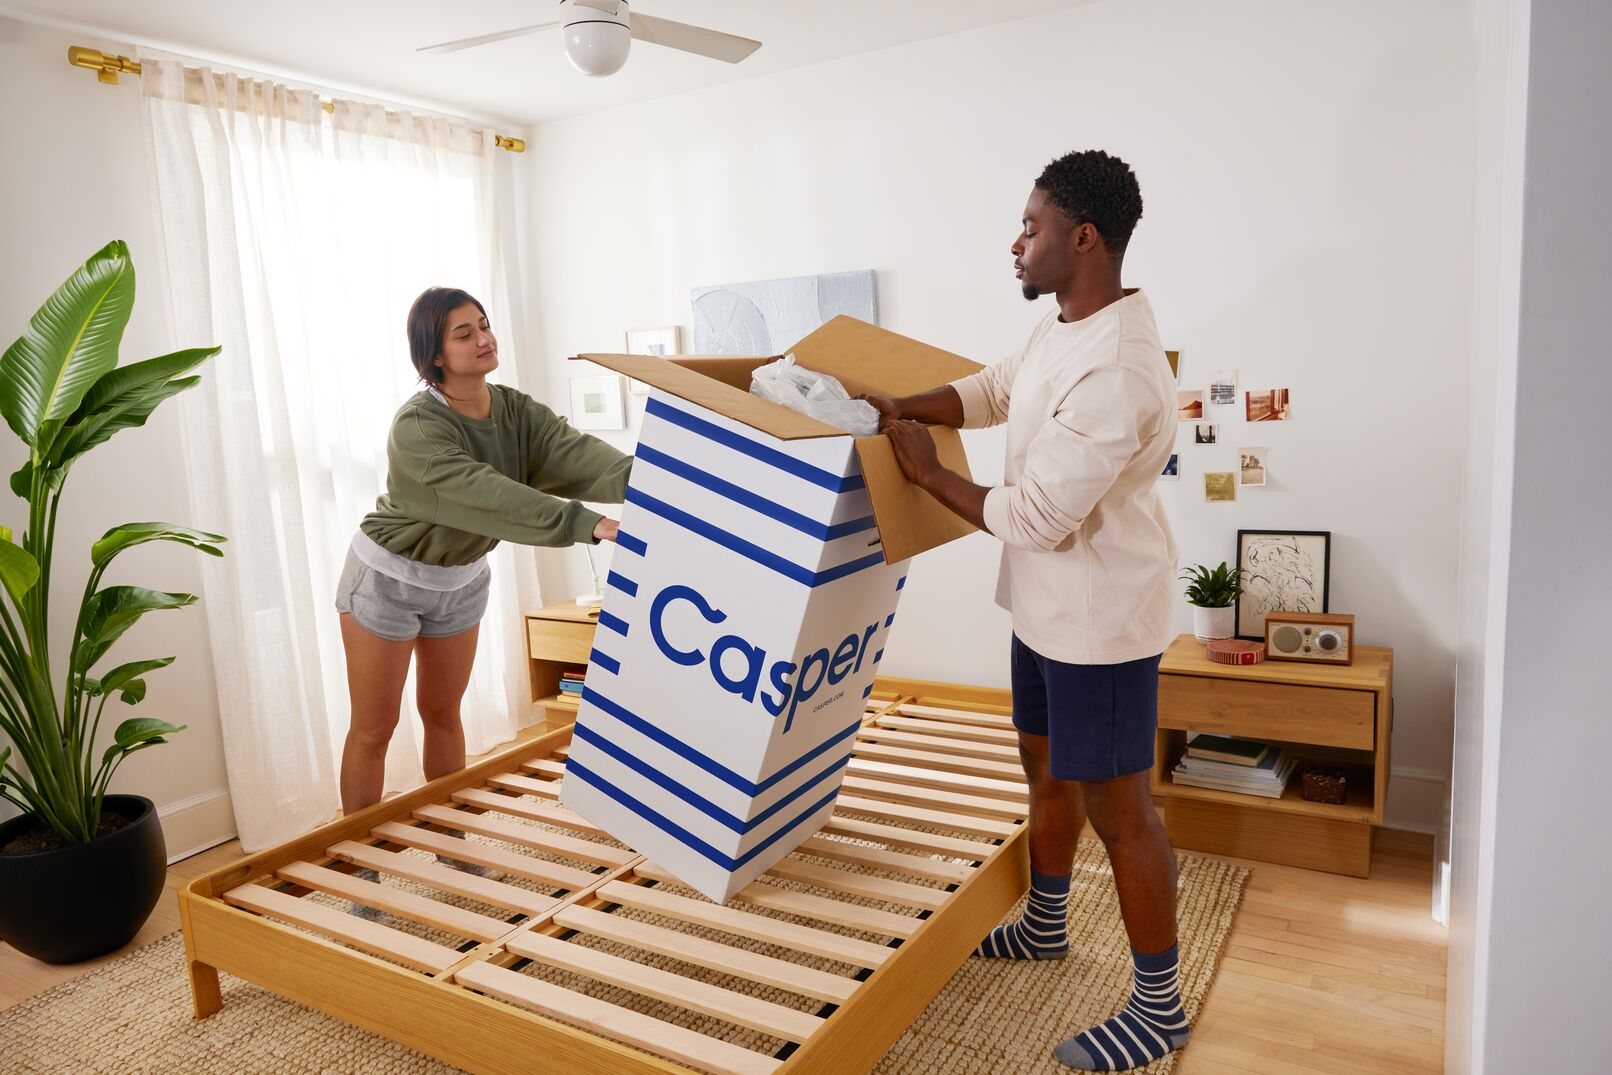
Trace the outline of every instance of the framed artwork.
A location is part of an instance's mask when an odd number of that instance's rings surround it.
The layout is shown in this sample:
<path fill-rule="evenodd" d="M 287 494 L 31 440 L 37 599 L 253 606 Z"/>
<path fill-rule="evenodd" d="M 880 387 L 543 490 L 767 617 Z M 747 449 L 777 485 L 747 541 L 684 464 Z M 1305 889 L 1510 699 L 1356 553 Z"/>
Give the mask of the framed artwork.
<path fill-rule="evenodd" d="M 579 430 L 620 430 L 626 427 L 622 382 L 622 378 L 615 374 L 570 378 L 572 424 Z"/>
<path fill-rule="evenodd" d="M 681 337 L 680 326 L 674 325 L 669 327 L 629 330 L 626 334 L 626 354 L 647 355 L 662 357 L 681 353 Z M 652 387 L 645 382 L 628 378 L 629 391 L 633 395 L 647 395 Z"/>
<path fill-rule="evenodd" d="M 1238 638 L 1253 641 L 1264 641 L 1265 616 L 1272 611 L 1323 613 L 1329 612 L 1330 532 L 1238 530 L 1238 566 L 1244 571 L 1242 595 L 1236 605 L 1236 634 Z"/>

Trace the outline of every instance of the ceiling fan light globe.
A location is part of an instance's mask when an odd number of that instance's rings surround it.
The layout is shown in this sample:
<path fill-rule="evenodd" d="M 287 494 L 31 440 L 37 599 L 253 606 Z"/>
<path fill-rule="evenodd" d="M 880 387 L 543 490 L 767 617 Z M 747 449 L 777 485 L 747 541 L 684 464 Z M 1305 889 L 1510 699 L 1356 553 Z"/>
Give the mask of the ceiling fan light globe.
<path fill-rule="evenodd" d="M 609 22 L 588 22 L 566 27 L 563 32 L 565 53 L 573 65 L 583 74 L 596 77 L 608 76 L 620 70 L 627 60 L 632 39 L 630 30 L 627 26 Z"/>

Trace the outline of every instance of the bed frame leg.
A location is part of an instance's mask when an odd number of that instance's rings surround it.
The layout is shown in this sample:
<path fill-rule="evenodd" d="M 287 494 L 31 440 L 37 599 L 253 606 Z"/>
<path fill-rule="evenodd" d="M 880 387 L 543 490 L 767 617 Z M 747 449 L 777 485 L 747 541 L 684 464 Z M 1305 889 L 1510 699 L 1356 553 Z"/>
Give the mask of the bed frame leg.
<path fill-rule="evenodd" d="M 194 1007 L 194 1015 L 196 1019 L 201 1019 L 220 1011 L 222 1002 L 218 971 L 214 966 L 187 959 L 187 966 Z"/>

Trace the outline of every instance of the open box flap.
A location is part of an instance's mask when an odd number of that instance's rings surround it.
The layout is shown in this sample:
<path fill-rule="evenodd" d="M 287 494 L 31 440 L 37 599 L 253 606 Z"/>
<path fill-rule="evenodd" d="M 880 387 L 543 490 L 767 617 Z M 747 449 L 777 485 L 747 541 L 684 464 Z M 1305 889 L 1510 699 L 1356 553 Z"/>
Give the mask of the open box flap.
<path fill-rule="evenodd" d="M 983 369 L 980 364 L 842 314 L 814 331 L 790 349 L 802 367 L 837 377 L 852 395 L 867 392 L 899 397 L 927 391 Z M 611 355 L 590 353 L 575 356 L 645 383 L 783 440 L 847 435 L 843 430 L 748 393 L 750 374 L 773 357 Z M 899 562 L 972 532 L 974 528 L 908 480 L 900 470 L 887 436 L 857 437 L 856 446 L 888 563 Z M 972 480 L 958 431 L 935 426 L 931 430 L 942 465 Z"/>

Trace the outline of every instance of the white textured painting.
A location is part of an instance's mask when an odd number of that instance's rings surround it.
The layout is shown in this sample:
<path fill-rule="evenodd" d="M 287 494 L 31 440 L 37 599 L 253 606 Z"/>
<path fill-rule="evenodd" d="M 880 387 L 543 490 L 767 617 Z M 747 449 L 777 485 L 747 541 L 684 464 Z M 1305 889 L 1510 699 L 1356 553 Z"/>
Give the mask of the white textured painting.
<path fill-rule="evenodd" d="M 695 288 L 692 293 L 694 336 L 692 353 L 702 355 L 743 355 L 766 356 L 784 354 L 805 335 L 842 313 L 877 324 L 873 270 L 851 272 Z"/>
<path fill-rule="evenodd" d="M 1263 640 L 1266 615 L 1274 611 L 1324 613 L 1328 610 L 1330 532 L 1291 532 L 1239 531 L 1239 566 L 1244 570 L 1242 595 L 1237 604 L 1237 636 L 1251 640 Z"/>

